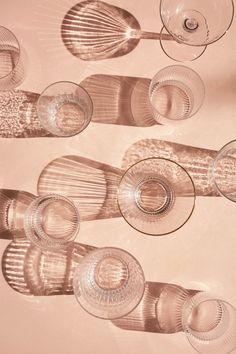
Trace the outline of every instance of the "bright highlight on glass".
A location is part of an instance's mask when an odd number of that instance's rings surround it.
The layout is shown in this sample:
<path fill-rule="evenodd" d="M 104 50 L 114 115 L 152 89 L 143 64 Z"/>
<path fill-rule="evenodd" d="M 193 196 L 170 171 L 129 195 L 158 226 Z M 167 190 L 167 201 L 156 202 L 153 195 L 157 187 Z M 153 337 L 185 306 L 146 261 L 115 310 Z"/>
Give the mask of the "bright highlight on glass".
<path fill-rule="evenodd" d="M 141 267 L 137 260 L 129 253 L 120 249 L 116 248 L 105 247 L 91 252 L 83 258 L 74 275 L 74 293 L 80 305 L 90 314 L 103 319 L 113 319 L 123 317 L 133 310 L 139 303 L 143 295 L 145 281 L 143 272 Z"/>
<path fill-rule="evenodd" d="M 37 111 L 40 122 L 44 129 L 45 129 L 53 135 L 60 137 L 66 137 L 78 134 L 84 130 L 91 121 L 93 109 L 93 105 L 90 96 L 83 88 L 76 84 L 71 82 L 62 81 L 51 84 L 43 91 L 40 96 L 37 103 Z"/>

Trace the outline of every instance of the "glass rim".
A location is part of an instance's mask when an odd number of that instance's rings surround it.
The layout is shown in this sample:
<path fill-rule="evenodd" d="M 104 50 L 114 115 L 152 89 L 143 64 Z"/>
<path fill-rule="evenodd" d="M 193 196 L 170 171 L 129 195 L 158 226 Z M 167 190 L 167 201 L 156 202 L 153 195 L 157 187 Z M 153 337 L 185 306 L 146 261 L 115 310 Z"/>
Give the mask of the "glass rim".
<path fill-rule="evenodd" d="M 167 120 L 172 122 L 176 122 L 183 121 L 187 120 L 193 116 L 198 113 L 204 102 L 206 91 L 204 82 L 200 75 L 194 70 L 185 65 L 181 64 L 172 64 L 174 65 L 169 65 L 165 67 L 160 70 L 153 76 L 149 85 L 148 94 L 148 99 L 151 106 L 154 111 L 157 114 Z M 151 102 L 150 96 L 151 90 L 151 86 L 153 82 L 157 75 L 166 69 L 170 69 L 171 68 L 183 68 L 189 72 L 192 72 L 198 79 L 201 83 L 203 90 L 203 96 L 201 101 L 200 104 L 195 111 L 188 116 L 183 118 L 180 118 L 176 119 L 167 117 L 157 111 L 157 110 L 153 105 Z"/>
<path fill-rule="evenodd" d="M 236 200 L 231 198 L 226 194 L 223 192 L 222 192 L 217 183 L 215 179 L 215 174 L 216 166 L 220 158 L 220 156 L 225 148 L 231 144 L 234 143 L 236 144 L 236 139 L 234 139 L 222 146 L 218 152 L 213 160 L 211 171 L 211 178 L 216 189 L 219 194 L 223 197 L 224 197 L 233 202 L 236 202 Z"/>
<path fill-rule="evenodd" d="M 8 76 L 12 75 L 12 74 L 18 65 L 19 64 L 22 50 L 21 49 L 20 43 L 17 37 L 16 36 L 11 30 L 4 26 L 0 25 L 0 28 L 2 28 L 11 34 L 14 38 L 14 39 L 16 42 L 19 52 L 18 59 L 17 57 L 16 63 L 10 72 L 5 75 L 0 77 L 0 81 L 7 78 Z M 1 37 L 0 39 L 1 41 Z"/>
<path fill-rule="evenodd" d="M 178 230 L 183 226 L 185 225 L 192 215 L 195 208 L 196 196 L 196 190 L 194 182 L 192 178 L 185 168 L 183 167 L 178 163 L 170 159 L 159 157 L 148 157 L 137 162 L 128 167 L 124 172 L 120 180 L 117 190 L 117 202 L 119 210 L 122 216 L 127 223 L 135 230 L 142 234 L 149 236 L 157 237 L 164 236 L 168 235 Z M 179 167 L 185 172 L 189 179 L 193 188 L 193 203 L 191 211 L 189 214 L 188 218 L 180 225 L 172 230 L 164 233 L 158 234 L 149 233 L 145 231 L 145 232 L 140 231 L 139 229 L 135 227 L 128 221 L 124 215 L 124 214 L 120 205 L 119 198 L 119 194 L 121 186 L 121 184 L 126 175 L 133 167 L 142 162 L 149 160 L 162 160 L 175 164 Z"/>
<path fill-rule="evenodd" d="M 199 47 L 204 47 L 200 54 L 194 58 L 192 59 L 187 60 L 183 60 L 177 59 L 170 55 L 168 53 L 165 49 L 163 45 L 163 42 L 166 42 L 162 40 L 162 34 L 165 29 L 167 31 L 164 25 L 163 25 L 160 32 L 160 38 L 159 42 L 162 50 L 169 58 L 176 61 L 177 62 L 183 62 L 194 61 L 201 57 L 205 52 L 207 48 L 207 45 L 198 46 Z M 186 45 L 185 43 L 181 43 L 177 42 L 173 36 L 172 37 L 174 42 L 180 45 Z M 190 47 L 196 47 L 196 46 L 188 45 Z M 168 33 L 170 34 L 169 31 Z"/>
<path fill-rule="evenodd" d="M 73 201 L 66 197 L 62 195 L 56 194 L 48 194 L 48 195 L 36 197 L 29 205 L 26 211 L 26 216 L 24 222 L 24 228 L 27 239 L 35 245 L 42 249 L 56 249 L 66 247 L 73 242 L 77 235 L 80 229 L 80 216 L 79 212 L 78 207 Z M 58 239 L 52 240 L 42 228 L 41 226 L 35 225 L 34 219 L 36 216 L 37 210 L 41 203 L 51 199 L 54 201 L 61 200 L 66 201 L 69 205 L 73 207 L 75 214 L 77 218 L 77 224 L 75 229 L 72 234 L 65 239 Z M 37 236 L 37 232 L 39 232 L 39 237 Z M 46 206 L 50 204 L 50 202 L 45 205 Z"/>
<path fill-rule="evenodd" d="M 222 35 L 220 36 L 216 39 L 211 41 L 206 44 L 200 44 L 196 45 L 187 43 L 185 42 L 181 42 L 183 43 L 190 46 L 206 46 L 216 42 L 224 36 L 228 31 L 232 24 L 234 17 L 234 12 L 235 12 L 234 8 L 234 4 L 233 0 L 230 0 L 232 7 L 232 14 L 231 19 L 228 26 Z M 160 0 L 159 8 L 159 12 L 162 23 L 165 28 L 170 35 L 174 37 L 173 38 L 177 39 L 178 37 L 171 33 L 165 25 L 162 13 L 162 5 L 165 0 Z"/>
<path fill-rule="evenodd" d="M 128 315 L 135 310 L 140 303 L 143 297 L 145 290 L 145 276 L 144 271 L 139 261 L 129 252 L 125 250 L 118 247 L 112 247 L 106 246 L 104 247 L 96 248 L 83 257 L 81 263 L 83 260 L 83 258 L 90 255 L 100 251 L 101 252 L 104 250 L 111 250 L 121 252 L 127 255 L 133 259 L 138 266 L 143 280 L 142 292 L 139 300 L 135 306 L 130 310 L 119 316 L 110 318 L 111 317 L 102 317 L 89 311 L 84 305 L 82 305 L 77 296 L 75 292 L 76 275 L 77 276 L 78 276 L 80 265 L 77 266 L 74 272 L 73 281 L 73 289 L 76 300 L 85 312 L 86 312 L 94 317 L 105 320 L 110 320 L 110 321 L 118 319 Z"/>
<path fill-rule="evenodd" d="M 62 84 L 68 84 L 75 87 L 79 90 L 83 91 L 88 99 L 91 106 L 91 111 L 90 116 L 86 123 L 79 132 L 74 133 L 66 135 L 55 135 L 55 137 L 62 138 L 72 137 L 76 135 L 81 133 L 90 123 L 91 122 L 94 110 L 94 107 L 92 99 L 88 91 L 81 85 L 72 81 L 66 80 L 59 80 L 61 81 L 56 81 L 46 86 L 40 94 L 37 100 L 36 105 L 37 114 L 39 118 L 40 122 L 45 130 L 49 131 L 49 132 L 54 135 L 53 132 L 50 131 L 42 124 L 40 117 L 41 115 L 39 106 L 40 100 L 44 95 L 47 91 L 49 89 L 52 87 L 56 87 L 58 84 L 58 86 Z"/>

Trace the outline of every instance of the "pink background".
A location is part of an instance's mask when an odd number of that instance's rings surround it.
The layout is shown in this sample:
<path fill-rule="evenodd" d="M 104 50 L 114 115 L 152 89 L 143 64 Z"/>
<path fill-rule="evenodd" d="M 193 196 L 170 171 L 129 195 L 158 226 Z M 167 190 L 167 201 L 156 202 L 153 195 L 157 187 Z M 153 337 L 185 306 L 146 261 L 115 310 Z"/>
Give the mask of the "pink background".
<path fill-rule="evenodd" d="M 197 115 L 175 128 L 164 126 L 156 126 L 148 128 L 140 128 L 98 124 L 92 123 L 81 135 L 64 139 L 0 139 L 1 159 L 0 187 L 23 190 L 36 193 L 37 178 L 43 167 L 54 158 L 69 154 L 77 154 L 119 167 L 124 153 L 129 146 L 138 140 L 146 138 L 154 138 L 218 150 L 222 145 L 236 138 L 236 40 L 236 22 L 234 21 L 227 35 L 207 49 L 203 56 L 196 61 L 186 64 L 200 74 L 206 85 L 206 97 L 204 105 Z M 193 215 L 183 228 L 168 236 L 160 237 L 151 237 L 140 234 L 131 228 L 122 218 L 82 223 L 77 241 L 98 246 L 112 246 L 121 247 L 132 253 L 141 263 L 147 280 L 172 283 L 214 292 L 236 306 L 235 204 L 223 198 L 198 197 Z M 0 310 L 1 314 L 0 335 L 0 354 L 90 354 L 94 353 L 109 354 L 131 353 L 140 354 L 195 353 L 182 333 L 171 335 L 166 335 L 127 331 L 117 328 L 108 321 L 104 321 L 91 317 L 81 309 L 73 296 L 43 297 L 26 297 L 13 291 L 6 283 L 0 273 Z M 161 51 L 159 43 L 152 40 L 141 40 L 137 47 L 128 55 L 114 59 L 95 62 L 85 62 L 74 57 L 66 50 L 61 42 L 59 28 L 63 16 L 75 2 L 68 0 L 53 1 L 17 0 L 8 0 L 1 4 L 0 24 L 13 30 L 27 53 L 28 60 L 27 64 L 28 70 L 26 80 L 19 88 L 40 93 L 48 84 L 62 80 L 66 80 L 79 82 L 91 74 L 110 74 L 145 77 L 151 77 L 164 66 L 176 64 Z M 138 20 L 143 30 L 158 31 L 162 28 L 158 12 L 159 1 L 154 0 L 110 0 L 109 2 L 130 11 Z M 0 254 L 4 251 L 9 241 L 0 240 Z"/>

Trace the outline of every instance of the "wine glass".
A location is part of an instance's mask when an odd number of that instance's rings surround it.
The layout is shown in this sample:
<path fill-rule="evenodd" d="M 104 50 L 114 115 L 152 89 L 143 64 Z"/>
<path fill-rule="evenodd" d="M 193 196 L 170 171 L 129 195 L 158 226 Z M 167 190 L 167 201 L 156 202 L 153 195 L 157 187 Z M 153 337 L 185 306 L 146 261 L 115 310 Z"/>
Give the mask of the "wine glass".
<path fill-rule="evenodd" d="M 67 247 L 75 238 L 79 230 L 79 222 L 80 220 L 77 206 L 69 199 L 63 196 L 57 195 L 49 195 L 37 198 L 30 204 L 25 213 L 24 220 L 24 230 L 27 238 L 34 244 L 44 249 L 58 249 Z"/>
<path fill-rule="evenodd" d="M 59 81 L 61 82 L 56 82 L 47 87 L 41 94 L 37 102 L 37 113 L 42 127 L 55 136 L 66 137 L 75 135 L 83 131 L 91 121 L 93 109 L 92 101 L 87 91 L 80 86 L 74 83 L 65 81 Z"/>
<path fill-rule="evenodd" d="M 149 88 L 149 101 L 156 121 L 162 124 L 166 124 L 175 123 L 179 121 L 182 121 L 191 117 L 198 112 L 203 103 L 205 95 L 205 87 L 203 82 L 199 75 L 196 72 L 189 68 L 181 65 L 174 65 L 166 67 L 158 72 L 152 79 Z"/>
<path fill-rule="evenodd" d="M 236 310 L 232 305 L 225 301 L 204 292 L 200 292 L 195 295 L 186 301 L 182 309 L 182 323 L 183 329 L 190 343 L 199 353 L 206 354 L 227 354 L 236 348 L 236 334 L 235 330 L 236 326 Z"/>
<path fill-rule="evenodd" d="M 126 221 L 135 229 L 143 233 L 151 235 L 164 235 L 173 232 L 185 224 L 193 212 L 195 201 L 195 189 L 191 178 L 184 168 L 171 160 L 160 158 L 148 158 L 137 163 L 132 166 L 126 171 L 121 180 L 118 190 L 118 203 L 121 213 Z"/>
<path fill-rule="evenodd" d="M 211 174 L 214 185 L 219 194 L 225 197 L 234 202 L 236 202 L 236 140 L 233 140 L 222 147 L 217 154 L 213 162 L 212 169 L 212 174 Z"/>
<path fill-rule="evenodd" d="M 23 64 L 23 56 L 18 39 L 16 37 L 10 30 L 0 25 L 0 90 L 9 90 L 13 89 L 22 83 L 24 76 L 25 72 Z"/>
<path fill-rule="evenodd" d="M 194 59 L 203 53 L 206 46 L 220 39 L 228 30 L 232 22 L 234 14 L 234 5 L 232 0 L 217 0 L 213 2 L 204 0 L 160 0 L 160 15 L 164 28 L 162 32 L 164 35 L 166 31 L 173 36 L 176 42 L 172 41 L 161 41 L 162 48 L 167 55 L 174 59 L 182 60 L 182 55 L 185 56 L 186 45 L 196 47 L 188 50 L 189 59 Z"/>
<path fill-rule="evenodd" d="M 74 288 L 74 293 L 79 303 L 87 312 L 96 317 L 107 319 L 114 319 L 122 317 L 131 312 L 139 303 L 143 295 L 145 286 L 144 274 L 140 265 L 136 259 L 132 255 L 125 251 L 117 248 L 109 247 L 104 247 L 91 252 L 84 257 L 75 271 L 73 284 Z"/>

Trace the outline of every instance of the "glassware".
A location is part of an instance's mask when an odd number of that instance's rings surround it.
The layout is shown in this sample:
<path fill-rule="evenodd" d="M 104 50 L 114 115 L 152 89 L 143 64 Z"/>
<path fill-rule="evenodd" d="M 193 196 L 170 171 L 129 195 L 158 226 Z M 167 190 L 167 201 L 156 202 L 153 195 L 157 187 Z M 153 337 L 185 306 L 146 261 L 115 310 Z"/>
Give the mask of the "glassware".
<path fill-rule="evenodd" d="M 153 78 L 150 84 L 149 91 L 149 100 L 153 111 L 154 117 L 160 124 L 168 124 L 187 119 L 193 116 L 200 108 L 202 106 L 205 94 L 205 89 L 203 81 L 197 73 L 191 69 L 181 65 L 172 65 L 174 66 L 169 66 L 159 71 Z"/>
<path fill-rule="evenodd" d="M 23 57 L 19 42 L 15 35 L 8 29 L 0 25 L 0 90 L 10 90 L 16 87 L 21 84 L 24 78 L 25 72 L 23 64 Z"/>
<path fill-rule="evenodd" d="M 122 177 L 118 190 L 118 202 L 120 210 L 125 220 L 135 229 L 143 233 L 151 235 L 164 235 L 173 232 L 183 226 L 190 217 L 193 211 L 195 202 L 195 189 L 191 178 L 184 168 L 173 161 L 161 158 L 150 158 L 138 162 L 129 168 Z"/>
<path fill-rule="evenodd" d="M 93 105 L 89 94 L 81 87 L 75 83 L 64 81 L 56 82 L 47 87 L 41 94 L 37 102 L 37 113 L 42 127 L 55 136 L 64 137 L 76 135 L 84 130 L 91 121 L 93 109 Z"/>
<path fill-rule="evenodd" d="M 203 292 L 200 292 L 187 300 L 183 307 L 182 318 L 183 329 L 190 343 L 199 353 L 206 354 L 227 354 L 236 348 L 236 334 L 235 330 L 236 326 L 236 309 L 229 303 Z"/>
<path fill-rule="evenodd" d="M 8 285 L 14 290 L 24 295 L 44 296 L 55 295 L 73 295 L 73 280 L 74 272 L 83 257 L 94 249 L 96 248 L 91 246 L 72 242 L 67 248 L 55 249 L 46 252 L 33 244 L 27 238 L 19 239 L 17 238 L 8 244 L 2 256 L 2 260 L 1 264 L 2 268 L 2 273 Z"/>
<path fill-rule="evenodd" d="M 37 246 L 47 249 L 54 249 L 66 247 L 74 240 L 79 230 L 79 215 L 77 207 L 72 201 L 65 197 L 58 195 L 48 195 L 46 196 L 36 198 L 29 206 L 26 211 L 24 218 L 24 228 L 26 236 L 29 240 Z"/>
<path fill-rule="evenodd" d="M 217 154 L 213 162 L 212 167 L 212 177 L 213 183 L 217 191 L 223 196 L 236 203 L 236 140 L 233 140 L 222 147 Z"/>
<path fill-rule="evenodd" d="M 168 33 L 172 35 L 176 42 L 179 43 L 180 49 L 182 44 L 196 47 L 196 52 L 194 55 L 194 48 L 191 49 L 194 58 L 199 50 L 198 46 L 206 46 L 220 39 L 228 30 L 232 22 L 234 14 L 234 5 L 232 0 L 217 0 L 213 2 L 202 0 L 161 0 L 160 5 L 160 15 L 164 26 Z M 175 47 L 171 48 L 171 42 L 167 43 L 167 47 L 162 41 L 164 52 L 174 59 L 181 53 L 177 51 L 175 52 L 177 46 L 176 43 L 172 42 Z M 182 53 L 184 53 L 185 48 L 183 48 Z"/>
<path fill-rule="evenodd" d="M 105 247 L 91 252 L 83 259 L 74 274 L 74 293 L 80 305 L 90 314 L 103 319 L 114 319 L 124 316 L 133 310 L 139 303 L 143 295 L 145 284 L 144 275 L 141 266 L 134 257 L 127 252 L 117 248 L 109 247 Z"/>

